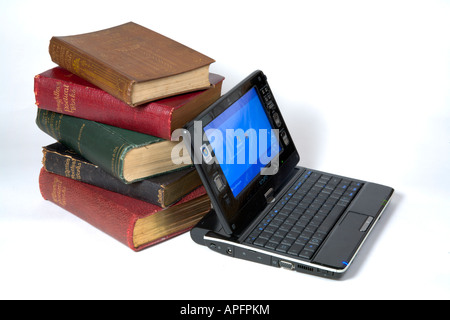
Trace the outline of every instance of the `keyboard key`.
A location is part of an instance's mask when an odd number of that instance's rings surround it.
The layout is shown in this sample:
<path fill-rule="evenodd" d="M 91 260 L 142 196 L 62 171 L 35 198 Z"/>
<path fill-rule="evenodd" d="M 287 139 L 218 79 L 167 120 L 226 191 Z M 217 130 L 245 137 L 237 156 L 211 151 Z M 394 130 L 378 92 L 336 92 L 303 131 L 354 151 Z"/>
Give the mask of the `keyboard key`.
<path fill-rule="evenodd" d="M 315 227 L 315 228 L 319 227 L 319 226 L 322 222 L 324 220 L 317 220 L 315 216 L 309 223 L 308 226 Z"/>
<path fill-rule="evenodd" d="M 312 251 L 313 253 L 317 250 L 318 246 L 319 245 L 310 242 L 309 243 L 305 245 L 304 250 Z"/>
<path fill-rule="evenodd" d="M 327 234 L 319 231 L 318 231 L 313 235 L 313 239 L 318 239 L 322 241 L 325 239 L 326 235 Z"/>
<path fill-rule="evenodd" d="M 291 232 L 294 232 L 300 234 L 304 229 L 305 228 L 297 225 L 294 225 L 291 230 Z"/>
<path fill-rule="evenodd" d="M 294 244 L 295 239 L 287 238 L 287 237 L 283 239 L 281 243 L 282 244 L 288 245 L 289 247 L 292 246 L 293 242 Z"/>
<path fill-rule="evenodd" d="M 286 236 L 286 238 L 288 238 L 296 240 L 299 236 L 301 232 L 294 232 L 291 230 Z"/>
<path fill-rule="evenodd" d="M 302 246 L 305 246 L 308 242 L 309 239 L 300 237 L 294 242 L 294 244 L 298 244 Z"/>
<path fill-rule="evenodd" d="M 305 250 L 316 251 L 319 245 L 318 240 L 316 239 L 311 239 L 305 246 L 304 248 Z"/>
<path fill-rule="evenodd" d="M 306 228 L 301 234 L 300 236 L 307 239 L 310 239 L 314 233 L 315 232 L 307 231 L 306 232 Z"/>
<path fill-rule="evenodd" d="M 311 177 L 311 179 L 315 180 L 315 181 L 319 179 L 320 178 L 320 174 L 315 172 L 313 172 L 310 177 Z"/>
<path fill-rule="evenodd" d="M 286 211 L 291 212 L 294 208 L 295 210 L 296 205 L 292 202 L 291 201 L 287 203 L 282 210 L 282 211 Z"/>
<path fill-rule="evenodd" d="M 263 246 L 265 245 L 268 240 L 267 239 L 259 238 L 257 239 L 253 242 L 254 245 Z"/>
<path fill-rule="evenodd" d="M 253 241 L 257 238 L 255 237 L 250 237 L 250 236 L 244 241 L 247 243 L 253 243 Z"/>
<path fill-rule="evenodd" d="M 294 219 L 294 225 L 302 215 L 302 212 L 294 211 L 293 211 L 290 216 L 290 218 Z"/>
<path fill-rule="evenodd" d="M 297 244 L 299 243 L 294 243 L 288 251 L 288 255 L 289 254 L 293 255 L 298 256 L 299 254 L 302 250 L 304 246 L 305 245 Z"/>
<path fill-rule="evenodd" d="M 322 241 L 321 240 L 316 238 L 312 238 L 309 242 L 309 244 L 315 245 L 319 246 L 320 245 Z"/>
<path fill-rule="evenodd" d="M 323 222 L 317 230 L 324 233 L 328 233 L 334 225 L 335 223 L 344 211 L 346 207 L 342 206 L 336 205 L 331 211 Z"/>
<path fill-rule="evenodd" d="M 310 237 L 312 237 L 312 235 L 316 232 L 317 228 L 313 225 L 311 225 L 311 223 L 304 229 L 303 233 L 305 232 L 309 232 L 311 233 Z"/>
<path fill-rule="evenodd" d="M 278 230 L 278 228 L 283 222 L 283 220 L 279 220 L 275 219 L 273 220 L 269 223 L 268 227 L 272 227 L 270 226 L 277 228 Z"/>
<path fill-rule="evenodd" d="M 271 234 L 275 233 L 278 228 L 279 227 L 272 226 L 274 225 L 269 224 L 265 229 L 264 231 L 269 233 Z"/>
<path fill-rule="evenodd" d="M 314 210 L 308 209 L 302 214 L 302 215 L 299 220 L 304 220 L 308 221 L 312 219 L 315 214 Z"/>
<path fill-rule="evenodd" d="M 279 244 L 280 244 L 283 239 L 282 237 L 276 236 L 272 236 L 271 239 L 268 240 L 274 243 Z"/>
<path fill-rule="evenodd" d="M 327 185 L 328 186 L 333 189 L 336 188 L 336 186 L 338 186 L 341 181 L 341 179 L 339 178 L 331 178 Z"/>
<path fill-rule="evenodd" d="M 265 244 L 265 246 L 264 247 L 271 250 L 275 250 L 278 245 L 279 244 L 269 241 Z"/>
<path fill-rule="evenodd" d="M 354 192 L 358 192 L 361 186 L 361 184 L 360 183 L 352 182 L 350 185 L 349 190 Z"/>
<path fill-rule="evenodd" d="M 291 217 L 290 217 L 286 219 L 284 223 L 285 224 L 290 226 L 290 227 L 294 226 L 294 225 L 297 221 L 298 220 Z"/>
<path fill-rule="evenodd" d="M 347 206 L 349 204 L 350 200 L 348 197 L 341 197 L 341 198 L 337 203 L 337 205 L 342 206 Z"/>
<path fill-rule="evenodd" d="M 259 235 L 259 239 L 260 238 L 268 240 L 272 237 L 273 234 L 269 232 L 265 231 L 263 232 Z"/>
<path fill-rule="evenodd" d="M 290 246 L 285 244 L 280 244 L 276 249 L 276 251 L 283 252 L 281 253 L 286 253 L 288 250 Z"/>
<path fill-rule="evenodd" d="M 296 226 L 303 228 L 304 228 L 308 225 L 309 221 L 308 219 L 302 219 L 302 218 L 298 220 L 295 225 Z"/>
<path fill-rule="evenodd" d="M 274 235 L 278 237 L 283 238 L 286 236 L 287 232 L 288 231 L 279 230 L 277 231 L 276 231 Z"/>
<path fill-rule="evenodd" d="M 307 250 L 302 250 L 300 254 L 298 255 L 301 257 L 306 259 L 310 259 L 313 256 L 314 252 Z"/>
<path fill-rule="evenodd" d="M 314 225 L 319 226 L 320 226 L 320 225 L 325 219 L 327 215 L 319 212 L 318 214 L 314 216 L 310 223 L 314 223 Z"/>

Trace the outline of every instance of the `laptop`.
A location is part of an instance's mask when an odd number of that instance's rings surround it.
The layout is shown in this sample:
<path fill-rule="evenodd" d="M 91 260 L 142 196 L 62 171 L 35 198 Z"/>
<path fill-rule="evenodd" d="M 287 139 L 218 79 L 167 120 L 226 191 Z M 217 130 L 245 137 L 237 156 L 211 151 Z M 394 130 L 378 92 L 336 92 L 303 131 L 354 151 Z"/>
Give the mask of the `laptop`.
<path fill-rule="evenodd" d="M 362 245 L 382 215 L 394 191 L 389 187 L 357 179 L 350 178 L 298 166 L 300 157 L 264 73 L 258 70 L 254 72 L 184 127 L 181 133 L 186 147 L 206 189 L 212 204 L 211 210 L 191 231 L 191 237 L 195 242 L 223 255 L 337 280 L 347 271 Z"/>

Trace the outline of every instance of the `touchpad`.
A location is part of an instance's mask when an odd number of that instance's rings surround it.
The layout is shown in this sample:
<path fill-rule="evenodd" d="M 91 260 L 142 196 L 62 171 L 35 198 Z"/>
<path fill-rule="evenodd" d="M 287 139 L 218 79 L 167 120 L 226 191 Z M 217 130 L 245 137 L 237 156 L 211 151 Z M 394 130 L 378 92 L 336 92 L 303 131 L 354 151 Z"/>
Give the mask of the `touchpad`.
<path fill-rule="evenodd" d="M 334 229 L 314 259 L 315 262 L 341 269 L 345 268 L 348 263 L 358 248 L 372 222 L 373 218 L 369 216 L 350 211 L 340 223 L 337 228 Z"/>

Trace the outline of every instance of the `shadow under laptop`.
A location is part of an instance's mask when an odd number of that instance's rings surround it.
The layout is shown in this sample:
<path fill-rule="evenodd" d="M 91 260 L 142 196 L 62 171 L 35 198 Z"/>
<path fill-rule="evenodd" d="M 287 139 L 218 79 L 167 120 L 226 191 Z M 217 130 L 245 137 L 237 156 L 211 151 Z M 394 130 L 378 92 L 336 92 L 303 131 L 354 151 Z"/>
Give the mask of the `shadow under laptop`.
<path fill-rule="evenodd" d="M 395 191 L 392 197 L 390 202 L 383 213 L 378 222 L 374 227 L 362 246 L 359 251 L 347 272 L 343 276 L 339 281 L 345 281 L 352 278 L 356 277 L 359 272 L 363 269 L 363 265 L 368 261 L 367 257 L 371 252 L 377 241 L 384 231 L 386 226 L 391 218 L 392 215 L 396 210 L 398 206 L 402 201 L 404 197 L 404 195 L 396 191 Z"/>

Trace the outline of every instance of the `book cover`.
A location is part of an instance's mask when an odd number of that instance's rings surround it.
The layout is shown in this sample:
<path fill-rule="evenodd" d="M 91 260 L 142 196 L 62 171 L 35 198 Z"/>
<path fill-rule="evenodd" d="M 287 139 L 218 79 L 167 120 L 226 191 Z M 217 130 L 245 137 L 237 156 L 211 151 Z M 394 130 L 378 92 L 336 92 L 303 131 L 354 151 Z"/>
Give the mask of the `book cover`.
<path fill-rule="evenodd" d="M 155 205 L 78 181 L 48 172 L 42 167 L 39 178 L 40 190 L 43 198 L 52 202 L 70 212 L 126 245 L 135 251 L 139 251 L 190 230 L 210 209 L 210 202 L 203 187 L 196 189 L 174 205 L 164 210 Z"/>
<path fill-rule="evenodd" d="M 43 109 L 73 116 L 143 133 L 169 140 L 174 129 L 180 128 L 193 119 L 202 111 L 220 97 L 224 77 L 211 73 L 209 77 L 212 86 L 208 89 L 174 96 L 149 103 L 133 108 L 98 87 L 60 67 L 56 67 L 36 76 L 34 80 L 34 86 L 36 105 Z"/>
<path fill-rule="evenodd" d="M 128 196 L 154 204 L 159 206 L 165 208 L 177 201 L 201 185 L 201 181 L 195 169 L 191 167 L 155 177 L 145 179 L 136 183 L 126 184 L 109 174 L 98 166 L 93 164 L 72 150 L 57 141 L 56 143 L 43 147 L 43 158 L 42 162 L 46 171 L 60 175 Z"/>
<path fill-rule="evenodd" d="M 110 174 L 120 179 L 125 183 L 132 183 L 146 178 L 191 166 L 189 155 L 182 155 L 182 161 L 176 165 L 172 160 L 172 149 L 177 143 L 152 136 L 84 119 L 74 117 L 38 108 L 36 123 L 40 129 L 84 157 Z"/>
<path fill-rule="evenodd" d="M 49 51 L 52 61 L 64 68 L 90 82 L 114 96 L 132 106 L 138 105 L 149 101 L 182 93 L 209 87 L 209 66 L 214 60 L 180 43 L 137 24 L 130 22 L 118 26 L 90 33 L 68 36 L 55 36 L 50 40 Z"/>

